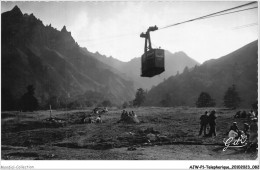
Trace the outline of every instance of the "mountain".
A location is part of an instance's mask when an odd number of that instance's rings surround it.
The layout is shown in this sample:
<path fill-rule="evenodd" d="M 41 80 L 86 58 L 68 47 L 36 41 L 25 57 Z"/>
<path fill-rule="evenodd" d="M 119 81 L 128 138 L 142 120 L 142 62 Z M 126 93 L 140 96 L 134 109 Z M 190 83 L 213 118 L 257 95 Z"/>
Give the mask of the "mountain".
<path fill-rule="evenodd" d="M 190 68 L 196 66 L 194 65 L 199 65 L 199 63 L 186 55 L 184 52 L 177 52 L 173 54 L 165 49 L 165 72 L 157 76 L 150 78 L 142 77 L 140 76 L 141 72 L 141 59 L 140 57 L 132 59 L 131 61 L 127 62 L 123 62 L 116 59 L 112 57 L 106 57 L 105 55 L 101 55 L 98 53 L 94 54 L 93 56 L 104 63 L 107 64 L 116 69 L 125 75 L 125 77 L 129 78 L 129 79 L 133 80 L 135 88 L 136 89 L 140 88 L 140 87 L 148 90 L 162 82 L 166 79 L 178 73 L 178 72 L 181 73 L 184 69 L 186 67 Z"/>
<path fill-rule="evenodd" d="M 37 19 L 33 14 L 23 14 L 16 5 L 12 10 L 1 14 L 2 20 L 1 26 L 2 44 L 1 63 L 2 75 L 1 81 L 2 89 L 2 105 L 5 106 L 5 103 L 13 99 L 19 99 L 26 91 L 26 87 L 31 84 L 34 85 L 37 99 L 43 104 L 47 102 L 51 97 L 66 98 L 72 99 L 82 95 L 96 93 L 100 100 L 109 100 L 114 103 L 120 104 L 124 101 L 132 100 L 134 96 L 134 90 L 133 83 L 122 75 L 119 71 L 93 57 L 91 53 L 80 47 L 67 30 L 65 26 L 60 31 L 54 28 L 50 25 L 44 26 L 41 20 Z M 85 96 L 86 99 L 91 96 Z"/>
<path fill-rule="evenodd" d="M 257 90 L 258 84 L 257 73 L 258 69 L 257 65 L 258 61 L 258 40 L 251 43 L 227 55 L 220 58 L 207 61 L 202 64 L 191 69 L 185 69 L 183 73 L 178 75 L 173 76 L 168 79 L 162 83 L 155 87 L 150 90 L 147 95 L 147 105 L 160 105 L 165 104 L 166 100 L 168 105 L 173 106 L 184 105 L 191 106 L 195 106 L 195 103 L 198 97 L 201 92 L 206 92 L 210 94 L 213 99 L 215 99 L 217 106 L 223 106 L 223 100 L 224 94 L 228 88 L 234 84 L 242 101 L 241 102 L 241 107 L 251 107 L 251 104 L 257 100 Z"/>

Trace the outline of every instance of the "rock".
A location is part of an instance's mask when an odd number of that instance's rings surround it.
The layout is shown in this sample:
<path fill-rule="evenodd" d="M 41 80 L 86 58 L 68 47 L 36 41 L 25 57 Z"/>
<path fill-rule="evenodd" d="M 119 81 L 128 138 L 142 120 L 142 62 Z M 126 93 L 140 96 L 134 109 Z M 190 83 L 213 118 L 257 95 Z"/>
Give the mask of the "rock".
<path fill-rule="evenodd" d="M 151 127 L 152 128 L 147 128 L 145 131 L 144 129 L 144 133 L 149 134 L 149 133 L 156 134 L 160 134 L 160 132 L 155 130 Z"/>
<path fill-rule="evenodd" d="M 148 142 L 148 138 L 145 136 L 135 136 L 133 140 L 133 141 L 135 144 L 139 144 L 143 143 Z"/>
<path fill-rule="evenodd" d="M 170 138 L 164 135 L 157 135 L 158 139 L 162 142 L 166 142 L 170 141 Z"/>
<path fill-rule="evenodd" d="M 91 149 L 99 150 L 103 150 L 110 149 L 114 148 L 114 143 L 112 142 L 106 142 L 102 143 L 99 143 L 93 146 Z"/>
<path fill-rule="evenodd" d="M 134 147 L 130 147 L 126 150 L 131 151 L 138 150 Z"/>
<path fill-rule="evenodd" d="M 126 139 L 126 140 L 131 138 L 132 139 L 135 134 L 136 133 L 130 132 L 125 132 L 121 134 L 118 138 L 120 140 Z"/>
<path fill-rule="evenodd" d="M 151 133 L 150 133 L 146 135 L 147 139 L 152 142 L 156 141 L 157 139 L 156 135 L 155 135 Z"/>

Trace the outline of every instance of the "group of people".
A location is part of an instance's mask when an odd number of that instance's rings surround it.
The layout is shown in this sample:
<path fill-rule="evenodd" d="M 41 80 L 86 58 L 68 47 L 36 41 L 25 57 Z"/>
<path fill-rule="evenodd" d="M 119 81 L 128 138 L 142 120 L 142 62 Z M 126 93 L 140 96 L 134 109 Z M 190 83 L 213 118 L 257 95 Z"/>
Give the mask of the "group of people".
<path fill-rule="evenodd" d="M 130 111 L 128 112 L 124 110 L 123 110 L 121 114 L 121 119 L 117 122 L 132 123 L 140 123 L 139 118 L 138 120 L 136 113 L 135 115 L 134 111 Z"/>
<path fill-rule="evenodd" d="M 134 117 L 137 115 L 133 112 L 135 111 L 130 111 L 128 112 L 124 110 L 123 110 L 121 114 L 121 120 L 125 120 L 129 118 L 127 117 Z"/>
<path fill-rule="evenodd" d="M 200 118 L 200 126 L 199 137 L 202 133 L 202 131 L 204 132 L 204 136 L 207 137 L 212 137 L 212 135 L 216 136 L 216 118 L 217 118 L 215 114 L 216 114 L 216 111 L 214 110 L 212 110 L 208 116 L 208 111 L 205 112 Z M 207 127 L 209 124 L 209 133 L 207 133 Z"/>
<path fill-rule="evenodd" d="M 256 118 L 252 118 L 251 121 L 250 125 L 247 123 L 242 124 L 244 125 L 242 130 L 239 129 L 237 125 L 237 122 L 233 122 L 233 123 L 230 128 L 228 134 L 229 138 L 232 137 L 234 141 L 235 139 L 242 138 L 246 138 L 248 145 L 247 149 L 254 145 L 256 145 L 253 147 L 257 147 L 258 141 L 258 118 L 254 117 Z"/>
<path fill-rule="evenodd" d="M 248 123 L 244 123 L 244 127 L 243 130 L 239 130 L 238 125 L 237 127 L 237 122 L 233 122 L 233 123 L 230 128 L 228 134 L 229 137 L 233 137 L 234 139 L 237 138 L 242 137 L 240 136 L 245 135 L 249 140 L 249 129 L 250 127 Z"/>
<path fill-rule="evenodd" d="M 258 112 L 254 112 L 253 110 L 249 111 L 247 114 L 246 111 L 241 111 L 243 112 L 239 111 L 234 115 L 234 118 L 246 118 L 251 119 L 257 117 L 258 117 Z"/>
<path fill-rule="evenodd" d="M 232 138 L 236 139 L 240 137 L 246 136 L 250 146 L 252 144 L 256 144 L 258 143 L 257 139 L 258 135 L 258 113 L 257 111 L 255 112 L 252 110 L 247 113 L 244 110 L 241 114 L 241 111 L 239 111 L 235 114 L 234 118 L 248 118 L 248 121 L 251 122 L 250 125 L 248 123 L 244 123 L 244 127 L 243 130 L 240 130 L 237 125 L 237 122 L 233 122 L 233 124 L 230 128 L 228 134 L 229 137 L 234 137 Z"/>

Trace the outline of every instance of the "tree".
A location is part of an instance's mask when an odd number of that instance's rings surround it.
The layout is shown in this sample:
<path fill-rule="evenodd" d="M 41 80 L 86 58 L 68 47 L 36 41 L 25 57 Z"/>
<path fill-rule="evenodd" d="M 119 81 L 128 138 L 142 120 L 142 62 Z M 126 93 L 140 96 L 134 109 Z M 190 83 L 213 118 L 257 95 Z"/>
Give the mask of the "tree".
<path fill-rule="evenodd" d="M 133 101 L 133 106 L 137 106 L 137 107 L 141 106 L 144 102 L 146 97 L 144 96 L 146 96 L 146 92 L 141 88 L 139 88 L 139 90 L 138 88 L 135 96 L 135 99 Z"/>
<path fill-rule="evenodd" d="M 201 92 L 199 96 L 197 101 L 196 102 L 196 106 L 199 107 L 213 107 L 215 106 L 215 102 L 214 101 L 211 97 L 207 92 Z"/>
<path fill-rule="evenodd" d="M 229 89 L 225 92 L 224 99 L 224 106 L 228 108 L 232 108 L 234 109 L 238 107 L 240 103 L 240 101 L 241 101 L 237 91 L 236 90 L 236 86 L 233 84 L 232 86 L 228 88 Z"/>
<path fill-rule="evenodd" d="M 27 88 L 27 93 L 24 94 L 21 98 L 21 107 L 22 111 L 32 111 L 37 110 L 39 106 L 38 101 L 34 96 L 35 87 L 34 89 L 33 85 L 28 85 Z"/>
<path fill-rule="evenodd" d="M 189 68 L 186 66 L 183 71 L 183 74 L 189 73 Z"/>
<path fill-rule="evenodd" d="M 160 102 L 160 104 L 164 107 L 169 107 L 171 104 L 171 97 L 169 93 L 167 93 L 167 95 L 166 93 L 164 97 Z"/>

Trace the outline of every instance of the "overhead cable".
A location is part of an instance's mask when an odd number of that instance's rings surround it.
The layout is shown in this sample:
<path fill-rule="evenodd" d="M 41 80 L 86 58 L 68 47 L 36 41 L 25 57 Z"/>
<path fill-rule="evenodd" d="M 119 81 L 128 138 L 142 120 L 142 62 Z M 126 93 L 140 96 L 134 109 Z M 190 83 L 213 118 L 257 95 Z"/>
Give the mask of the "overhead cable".
<path fill-rule="evenodd" d="M 227 13 L 221 14 L 221 13 L 229 11 L 240 8 L 250 5 L 257 3 L 258 2 L 252 2 L 245 4 L 231 8 L 217 12 L 213 13 L 203 16 L 192 19 L 177 23 L 165 26 L 158 29 L 158 30 L 163 29 L 174 26 L 182 24 L 189 22 L 193 22 L 192 21 L 204 19 L 217 16 L 217 14 L 222 15 L 229 14 Z M 241 11 L 236 11 L 239 12 Z M 247 10 L 249 10 L 248 8 Z"/>

